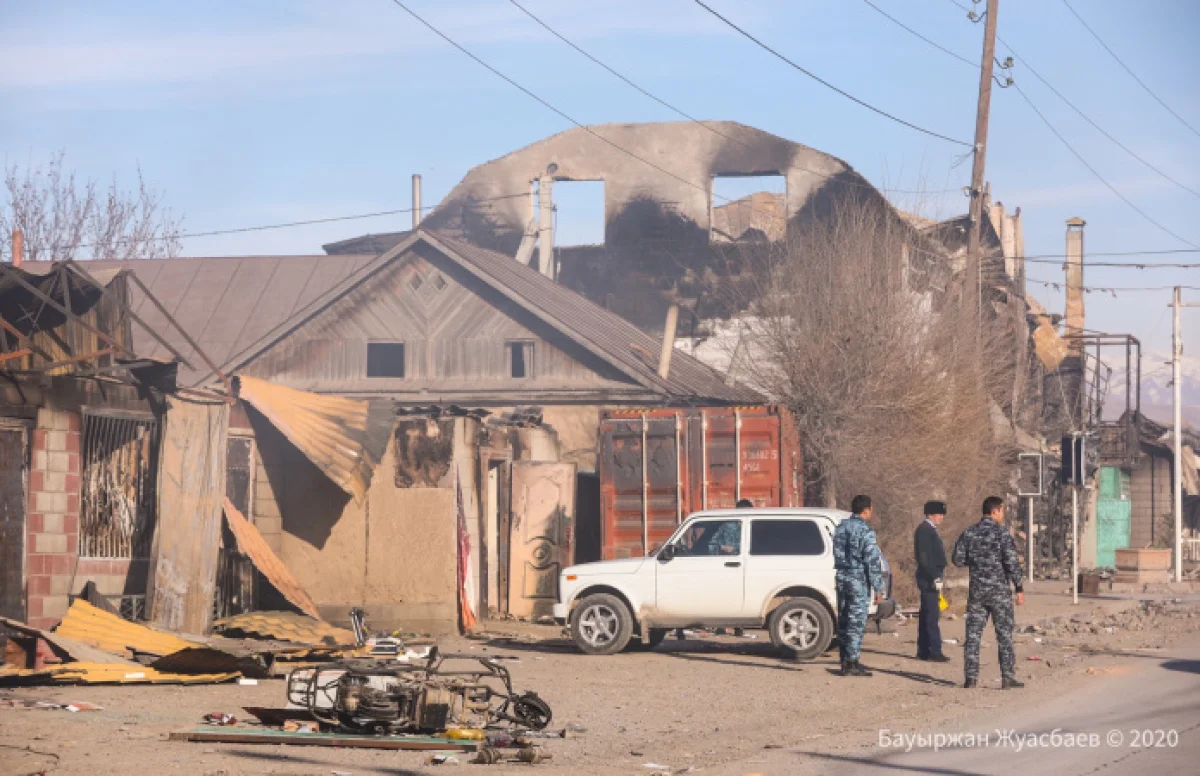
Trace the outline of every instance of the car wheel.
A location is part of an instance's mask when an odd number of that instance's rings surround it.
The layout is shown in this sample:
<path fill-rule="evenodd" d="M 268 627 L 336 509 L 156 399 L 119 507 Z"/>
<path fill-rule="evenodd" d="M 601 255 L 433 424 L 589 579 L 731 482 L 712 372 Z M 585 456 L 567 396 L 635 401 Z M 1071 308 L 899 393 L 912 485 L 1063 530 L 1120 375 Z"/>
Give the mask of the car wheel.
<path fill-rule="evenodd" d="M 658 647 L 665 639 L 669 631 L 665 629 L 651 628 L 646 630 L 648 631 L 648 637 L 644 636 L 640 636 L 630 641 L 627 649 L 630 651 L 650 651 Z"/>
<path fill-rule="evenodd" d="M 571 626 L 572 638 L 581 651 L 594 655 L 609 655 L 622 651 L 631 639 L 633 627 L 632 615 L 623 601 L 615 596 L 607 594 L 595 594 L 587 597 L 577 606 L 571 616 Z"/>
<path fill-rule="evenodd" d="M 833 621 L 828 611 L 820 602 L 810 598 L 793 598 L 780 605 L 771 615 L 768 626 L 771 639 L 775 647 L 794 659 L 807 660 L 820 656 L 828 649 L 833 637 Z"/>

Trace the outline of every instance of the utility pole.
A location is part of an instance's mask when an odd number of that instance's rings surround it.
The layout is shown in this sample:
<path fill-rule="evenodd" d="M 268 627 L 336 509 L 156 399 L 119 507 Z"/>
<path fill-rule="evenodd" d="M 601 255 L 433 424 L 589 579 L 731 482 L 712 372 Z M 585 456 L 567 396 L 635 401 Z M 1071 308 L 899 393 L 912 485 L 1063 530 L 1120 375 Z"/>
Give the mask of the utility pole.
<path fill-rule="evenodd" d="M 539 255 L 538 259 L 539 271 L 544 275 L 554 278 L 553 223 L 552 172 L 548 171 L 539 177 L 538 190 L 538 196 L 540 211 L 538 228 L 538 243 Z"/>
<path fill-rule="evenodd" d="M 970 310 L 974 313 L 977 334 L 981 326 L 982 297 L 981 236 L 986 153 L 993 73 L 998 5 L 998 0 L 987 0 L 984 37 L 974 143 L 974 155 L 970 193 L 970 222 L 969 227 L 966 271 L 967 287 L 972 295 Z"/>
<path fill-rule="evenodd" d="M 412 229 L 415 230 L 419 227 L 422 219 L 422 178 L 420 174 L 412 174 L 412 193 L 411 197 L 412 205 Z"/>

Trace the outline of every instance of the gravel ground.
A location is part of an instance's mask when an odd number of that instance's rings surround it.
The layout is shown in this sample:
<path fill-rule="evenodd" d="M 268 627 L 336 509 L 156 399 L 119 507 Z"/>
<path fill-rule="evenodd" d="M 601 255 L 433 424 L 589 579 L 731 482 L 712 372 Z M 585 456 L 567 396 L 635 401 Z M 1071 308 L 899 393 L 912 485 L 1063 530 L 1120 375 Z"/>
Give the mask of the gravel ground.
<path fill-rule="evenodd" d="M 1147 604 L 1134 600 L 1090 599 L 1073 608 L 1056 584 L 1037 585 L 1019 615 L 1017 653 L 1025 690 L 1000 693 L 994 635 L 985 635 L 981 690 L 962 691 L 961 646 L 947 644 L 948 664 L 915 661 L 915 621 L 903 622 L 894 633 L 867 634 L 862 661 L 876 671 L 873 679 L 836 677 L 836 650 L 811 663 L 786 662 L 773 652 L 764 632 L 748 631 L 753 638 L 710 636 L 667 642 L 655 652 L 591 658 L 577 653 L 553 628 L 506 622 L 491 623 L 489 640 L 448 639 L 443 649 L 518 657 L 509 664 L 518 690 L 535 689 L 554 709 L 552 728 L 583 727 L 583 732 L 544 742 L 553 759 L 546 765 L 470 766 L 464 754 L 458 767 L 501 774 L 539 770 L 556 773 L 655 773 L 647 764 L 664 765 L 663 772 L 751 773 L 764 751 L 801 746 L 811 750 L 837 752 L 873 745 L 880 728 L 919 730 L 982 710 L 1034 703 L 1116 670 L 1135 656 L 1200 631 L 1200 600 Z M 283 681 L 262 681 L 258 686 L 26 688 L 0 691 L 0 773 L 127 774 L 149 766 L 159 773 L 214 774 L 396 774 L 444 771 L 454 765 L 427 765 L 428 754 L 300 747 L 203 744 L 166 741 L 170 731 L 195 726 L 208 712 L 230 712 L 243 718 L 242 705 L 282 706 Z M 79 713 L 5 708 L 4 699 L 94 702 L 105 710 Z M 962 642 L 963 617 L 943 621 L 944 637 Z"/>

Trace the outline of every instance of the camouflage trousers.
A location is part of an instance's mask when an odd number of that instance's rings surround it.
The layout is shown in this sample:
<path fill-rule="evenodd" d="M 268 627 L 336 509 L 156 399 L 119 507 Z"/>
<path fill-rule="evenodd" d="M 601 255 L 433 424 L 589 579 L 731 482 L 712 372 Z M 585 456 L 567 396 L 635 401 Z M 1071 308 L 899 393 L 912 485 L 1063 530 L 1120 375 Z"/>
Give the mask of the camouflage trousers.
<path fill-rule="evenodd" d="M 989 615 L 993 621 L 997 640 L 1001 677 L 1015 678 L 1015 655 L 1012 638 L 1015 623 L 1013 602 L 1011 594 L 1006 588 L 993 594 L 978 595 L 973 591 L 969 597 L 966 613 L 966 633 L 964 651 L 965 679 L 976 680 L 980 671 L 979 658 L 982 637 Z"/>
<path fill-rule="evenodd" d="M 837 634 L 841 660 L 853 662 L 859 660 L 862 639 L 869 611 L 870 597 L 870 590 L 865 582 L 851 579 L 838 579 L 836 585 L 838 608 Z"/>

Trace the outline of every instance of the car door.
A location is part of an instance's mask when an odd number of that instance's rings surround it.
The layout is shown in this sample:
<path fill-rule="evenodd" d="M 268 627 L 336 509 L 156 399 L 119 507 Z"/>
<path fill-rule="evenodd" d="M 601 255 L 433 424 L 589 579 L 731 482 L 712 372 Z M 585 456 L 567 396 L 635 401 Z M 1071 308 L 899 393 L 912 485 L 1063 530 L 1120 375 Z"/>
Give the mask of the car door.
<path fill-rule="evenodd" d="M 760 518 L 749 520 L 749 545 L 745 563 L 745 596 L 744 617 L 759 618 L 767 604 L 782 588 L 802 586 L 822 591 L 832 591 L 834 587 L 834 573 L 831 555 L 831 544 L 826 522 L 802 515 L 784 517 Z"/>
<path fill-rule="evenodd" d="M 743 608 L 745 528 L 740 518 L 713 518 L 693 521 L 673 544 L 674 553 L 668 553 L 669 561 L 661 552 L 656 561 L 656 617 L 663 625 L 730 622 L 740 617 Z"/>

